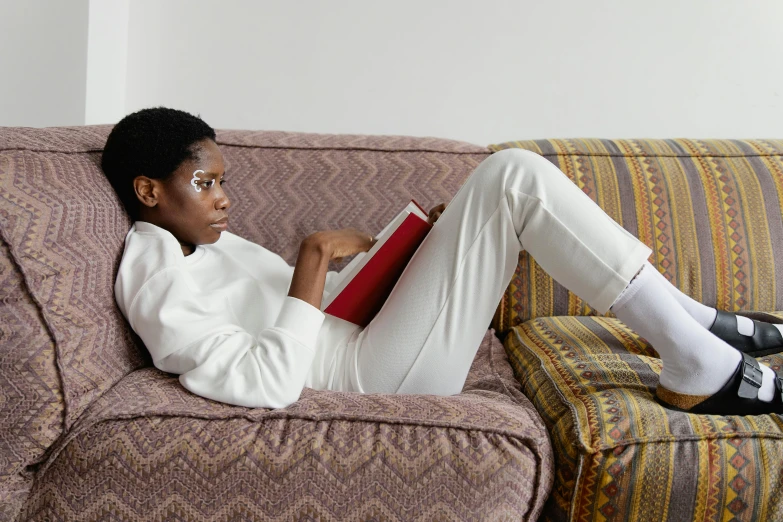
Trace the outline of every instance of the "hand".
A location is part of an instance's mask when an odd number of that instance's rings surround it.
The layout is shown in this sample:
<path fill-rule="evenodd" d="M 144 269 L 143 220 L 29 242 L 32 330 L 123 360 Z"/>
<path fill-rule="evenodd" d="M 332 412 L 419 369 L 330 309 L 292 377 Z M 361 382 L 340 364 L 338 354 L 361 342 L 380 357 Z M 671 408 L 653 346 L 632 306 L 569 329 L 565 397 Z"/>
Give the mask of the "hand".
<path fill-rule="evenodd" d="M 338 263 L 342 261 L 343 257 L 370 250 L 377 241 L 370 233 L 350 228 L 348 229 L 330 230 L 317 232 L 308 237 L 308 240 L 317 242 L 329 256 L 330 260 L 333 260 Z"/>
<path fill-rule="evenodd" d="M 432 208 L 429 212 L 428 223 L 433 224 L 436 222 L 446 207 L 446 203 L 442 203 Z"/>

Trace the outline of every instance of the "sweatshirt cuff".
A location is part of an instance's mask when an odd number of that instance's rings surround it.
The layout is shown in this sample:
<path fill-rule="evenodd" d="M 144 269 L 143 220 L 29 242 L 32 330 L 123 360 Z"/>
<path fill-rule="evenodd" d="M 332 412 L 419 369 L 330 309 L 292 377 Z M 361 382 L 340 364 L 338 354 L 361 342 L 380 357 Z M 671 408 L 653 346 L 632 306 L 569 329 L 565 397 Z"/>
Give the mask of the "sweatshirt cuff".
<path fill-rule="evenodd" d="M 279 329 L 283 329 L 302 344 L 314 350 L 318 333 L 325 318 L 325 314 L 317 308 L 306 302 L 297 298 L 290 296 L 286 296 L 282 307 L 274 326 Z"/>

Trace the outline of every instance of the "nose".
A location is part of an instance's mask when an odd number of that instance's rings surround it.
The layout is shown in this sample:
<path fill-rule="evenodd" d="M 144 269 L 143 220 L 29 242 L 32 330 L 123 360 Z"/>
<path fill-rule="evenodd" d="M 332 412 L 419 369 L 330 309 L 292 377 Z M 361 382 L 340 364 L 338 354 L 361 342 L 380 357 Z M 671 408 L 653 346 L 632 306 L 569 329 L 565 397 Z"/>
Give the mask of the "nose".
<path fill-rule="evenodd" d="M 224 191 L 221 189 L 219 197 L 217 197 L 215 201 L 215 205 L 216 209 L 221 210 L 227 210 L 230 208 L 231 204 L 230 200 Z"/>

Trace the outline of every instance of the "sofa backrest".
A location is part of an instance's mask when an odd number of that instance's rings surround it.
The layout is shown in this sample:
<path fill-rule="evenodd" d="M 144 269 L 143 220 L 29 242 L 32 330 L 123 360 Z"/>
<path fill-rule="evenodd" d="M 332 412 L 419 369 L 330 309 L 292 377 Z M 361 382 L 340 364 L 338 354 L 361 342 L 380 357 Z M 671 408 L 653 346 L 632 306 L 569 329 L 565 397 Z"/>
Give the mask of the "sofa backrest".
<path fill-rule="evenodd" d="M 427 208 L 442 202 L 448 202 L 477 165 L 491 153 L 486 147 L 446 139 L 396 136 L 340 135 L 260 131 L 220 131 L 218 138 L 226 163 L 226 188 L 232 201 L 230 230 L 277 253 L 293 266 L 301 240 L 315 231 L 344 228 L 355 228 L 377 234 L 412 198 Z M 347 258 L 329 269 L 339 270 L 351 260 Z"/>
<path fill-rule="evenodd" d="M 0 397 L 15 404 L 4 404 L 0 428 L 0 474 L 8 476 L 39 460 L 49 446 L 97 398 L 133 370 L 152 364 L 146 351 L 115 305 L 113 288 L 130 220 L 99 167 L 102 149 L 111 125 L 62 128 L 0 128 L 0 297 L 0 334 L 3 338 L 0 371 Z M 449 201 L 478 163 L 490 154 L 487 148 L 443 139 L 384 136 L 325 135 L 277 132 L 218 131 L 218 139 L 227 167 L 225 190 L 232 201 L 230 231 L 273 250 L 294 265 L 301 240 L 314 231 L 350 227 L 376 233 L 413 198 L 425 206 Z M 350 260 L 329 267 L 337 271 Z"/>
<path fill-rule="evenodd" d="M 494 151 L 515 147 L 529 149 L 544 156 L 562 170 L 615 220 L 654 250 L 649 261 L 683 292 L 708 305 L 731 311 L 750 310 L 783 311 L 783 140 L 701 140 L 679 139 L 617 140 L 595 139 L 553 139 L 510 142 L 489 146 Z M 518 324 L 535 317 L 563 315 L 595 315 L 595 311 L 548 276 L 528 254 L 522 252 L 517 271 L 503 298 L 491 325 L 501 333 Z"/>

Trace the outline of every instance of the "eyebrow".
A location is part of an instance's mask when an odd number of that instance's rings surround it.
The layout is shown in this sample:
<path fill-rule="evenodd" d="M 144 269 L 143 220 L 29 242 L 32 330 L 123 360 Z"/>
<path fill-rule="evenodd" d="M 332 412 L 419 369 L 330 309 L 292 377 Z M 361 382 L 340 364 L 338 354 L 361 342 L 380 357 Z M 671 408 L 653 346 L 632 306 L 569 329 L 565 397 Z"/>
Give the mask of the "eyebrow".
<path fill-rule="evenodd" d="M 216 178 L 220 175 L 219 174 L 212 172 L 207 172 L 201 175 L 205 177 L 211 176 L 215 178 Z M 224 171 L 223 173 L 224 177 L 227 173 L 227 171 Z"/>

